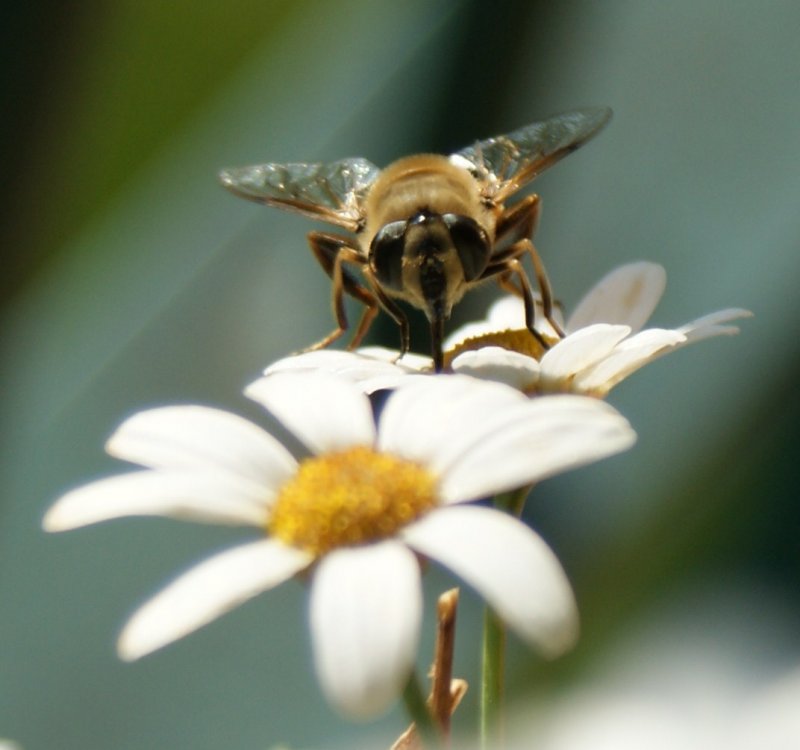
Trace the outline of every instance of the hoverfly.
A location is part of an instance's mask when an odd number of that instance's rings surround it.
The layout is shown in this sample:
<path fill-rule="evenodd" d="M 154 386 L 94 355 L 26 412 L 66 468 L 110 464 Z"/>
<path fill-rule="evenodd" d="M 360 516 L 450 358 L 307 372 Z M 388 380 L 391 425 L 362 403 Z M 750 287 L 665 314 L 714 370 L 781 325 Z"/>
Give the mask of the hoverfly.
<path fill-rule="evenodd" d="M 349 328 L 343 299 L 346 293 L 366 306 L 349 347 L 357 347 L 381 307 L 400 327 L 401 355 L 409 350 L 409 323 L 397 299 L 423 310 L 430 324 L 433 360 L 437 372 L 443 368 L 442 331 L 454 305 L 471 288 L 489 278 L 524 298 L 526 326 L 546 349 L 548 345 L 534 326 L 535 307 L 531 286 L 521 261 L 528 254 L 532 259 L 545 317 L 558 333 L 560 329 L 552 317 L 552 295 L 544 268 L 532 241 L 541 208 L 538 195 L 530 195 L 506 207 L 507 200 L 546 169 L 593 137 L 608 121 L 612 112 L 605 107 L 571 111 L 471 145 L 449 156 L 426 154 L 403 157 L 382 170 L 364 158 L 351 158 L 329 163 L 272 163 L 222 170 L 221 184 L 240 197 L 302 214 L 345 229 L 350 235 L 313 231 L 307 237 L 314 255 L 332 281 L 332 299 L 337 328 L 307 349 L 323 348 L 340 337 Z"/>

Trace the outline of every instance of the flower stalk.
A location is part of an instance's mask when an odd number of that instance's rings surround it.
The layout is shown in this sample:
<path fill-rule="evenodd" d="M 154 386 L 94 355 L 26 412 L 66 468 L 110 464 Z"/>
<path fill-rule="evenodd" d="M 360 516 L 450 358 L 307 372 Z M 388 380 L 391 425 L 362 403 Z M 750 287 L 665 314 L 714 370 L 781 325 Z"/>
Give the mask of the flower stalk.
<path fill-rule="evenodd" d="M 502 620 L 487 606 L 484 611 L 482 653 L 482 676 L 480 710 L 480 728 L 481 748 L 484 750 L 501 748 L 503 743 L 504 679 L 506 630 Z M 525 486 L 518 489 L 499 494 L 495 497 L 494 504 L 496 508 L 516 517 L 520 517 L 531 486 Z"/>
<path fill-rule="evenodd" d="M 486 607 L 484 613 L 484 622 L 482 652 L 482 678 L 480 702 L 480 737 L 482 750 L 499 750 L 503 743 L 503 715 L 504 661 L 506 633 L 504 625 L 490 607 Z"/>
<path fill-rule="evenodd" d="M 515 490 L 500 494 L 494 499 L 494 504 L 497 509 L 508 513 L 518 518 L 521 517 L 525 502 L 529 493 L 532 488 L 532 484 Z"/>

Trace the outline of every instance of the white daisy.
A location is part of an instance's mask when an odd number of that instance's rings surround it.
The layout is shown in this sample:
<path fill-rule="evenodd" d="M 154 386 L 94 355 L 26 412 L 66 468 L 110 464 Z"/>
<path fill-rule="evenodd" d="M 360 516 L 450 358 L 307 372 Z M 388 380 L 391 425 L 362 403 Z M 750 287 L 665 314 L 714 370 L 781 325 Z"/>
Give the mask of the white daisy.
<path fill-rule="evenodd" d="M 653 263 L 639 262 L 623 266 L 609 273 L 585 296 L 563 326 L 568 336 L 559 340 L 546 323 L 539 330 L 554 343 L 547 351 L 518 323 L 525 318 L 522 301 L 514 297 L 504 298 L 493 305 L 485 321 L 466 326 L 453 334 L 445 344 L 452 369 L 463 374 L 505 382 L 528 393 L 568 392 L 603 397 L 616 385 L 644 365 L 667 353 L 690 343 L 714 336 L 737 334 L 739 329 L 727 324 L 734 320 L 751 316 L 749 311 L 736 308 L 725 309 L 700 318 L 675 329 L 652 328 L 642 329 L 663 294 L 667 275 L 662 267 Z"/>
<path fill-rule="evenodd" d="M 458 376 L 429 376 L 400 388 L 389 397 L 376 424 L 368 398 L 354 384 L 326 373 L 293 373 L 261 378 L 246 393 L 265 407 L 306 445 L 311 456 L 298 461 L 277 440 L 254 424 L 227 412 L 199 406 L 166 407 L 138 413 L 122 424 L 105 446 L 111 455 L 144 466 L 143 470 L 100 480 L 67 493 L 45 514 L 44 529 L 57 532 L 127 515 L 159 515 L 205 522 L 254 526 L 266 536 L 211 556 L 190 569 L 142 606 L 123 629 L 118 646 L 122 658 L 135 659 L 180 638 L 250 598 L 309 569 L 310 621 L 316 671 L 327 697 L 343 713 L 365 717 L 384 710 L 403 687 L 415 661 L 422 607 L 419 556 L 440 562 L 476 589 L 518 635 L 552 657 L 571 646 L 578 632 L 575 602 L 564 572 L 543 540 L 519 520 L 494 509 L 463 503 L 530 484 L 561 471 L 617 452 L 633 444 L 634 432 L 614 409 L 593 399 L 565 396 L 530 400 L 509 387 Z"/>

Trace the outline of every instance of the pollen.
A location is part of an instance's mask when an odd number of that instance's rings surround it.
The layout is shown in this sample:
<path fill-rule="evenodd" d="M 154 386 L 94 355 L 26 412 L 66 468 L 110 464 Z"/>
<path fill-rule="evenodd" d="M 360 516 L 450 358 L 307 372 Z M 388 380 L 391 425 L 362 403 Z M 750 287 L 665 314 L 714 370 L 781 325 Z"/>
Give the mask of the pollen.
<path fill-rule="evenodd" d="M 540 361 L 545 350 L 528 329 L 517 329 L 494 332 L 468 338 L 444 354 L 445 367 L 449 368 L 454 358 L 467 351 L 472 351 L 491 346 L 499 347 L 526 355 Z M 559 340 L 545 336 L 546 340 L 552 345 Z"/>
<path fill-rule="evenodd" d="M 360 446 L 337 452 L 309 458 L 302 461 L 295 476 L 282 487 L 276 500 L 268 527 L 269 533 L 290 545 L 304 549 L 318 556 L 338 547 L 359 545 L 393 536 L 398 530 L 437 505 L 437 479 L 427 470 L 415 463 L 389 454 L 379 453 L 368 447 Z"/>

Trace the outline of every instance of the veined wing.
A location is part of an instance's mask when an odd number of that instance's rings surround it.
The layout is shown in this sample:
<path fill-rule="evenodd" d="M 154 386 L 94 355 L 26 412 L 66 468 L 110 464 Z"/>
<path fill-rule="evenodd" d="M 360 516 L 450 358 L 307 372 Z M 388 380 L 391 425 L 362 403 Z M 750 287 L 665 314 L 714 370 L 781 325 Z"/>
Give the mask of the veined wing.
<path fill-rule="evenodd" d="M 486 184 L 486 196 L 499 202 L 503 201 L 556 162 L 579 147 L 602 129 L 611 117 L 611 109 L 603 107 L 577 110 L 555 116 L 544 121 L 534 123 L 507 134 L 487 139 L 459 151 L 451 157 L 456 163 L 466 160 L 474 174 Z"/>
<path fill-rule="evenodd" d="M 361 226 L 363 219 L 361 207 L 364 195 L 379 173 L 379 168 L 364 158 L 351 158 L 329 163 L 297 163 L 279 164 L 271 163 L 221 170 L 219 177 L 222 185 L 238 196 L 262 203 L 279 207 L 340 226 L 350 231 L 355 231 Z"/>

